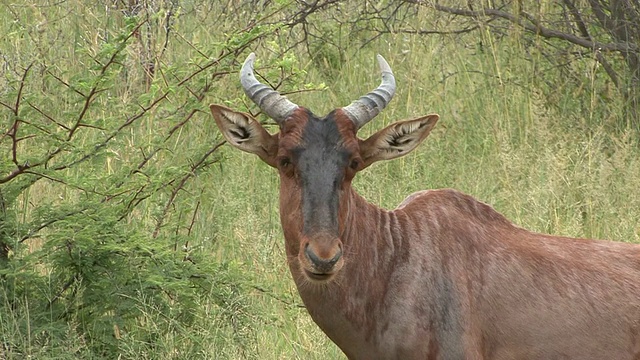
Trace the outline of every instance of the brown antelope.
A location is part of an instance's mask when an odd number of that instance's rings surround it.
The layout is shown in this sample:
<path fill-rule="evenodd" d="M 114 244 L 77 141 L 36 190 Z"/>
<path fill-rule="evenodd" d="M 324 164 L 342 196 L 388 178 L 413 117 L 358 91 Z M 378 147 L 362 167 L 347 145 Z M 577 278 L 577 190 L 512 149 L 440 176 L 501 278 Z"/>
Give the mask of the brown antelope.
<path fill-rule="evenodd" d="M 280 127 L 280 133 L 271 136 L 253 117 L 215 104 L 210 107 L 219 129 L 231 145 L 258 156 L 280 173 L 280 214 L 290 270 L 301 297 L 312 319 L 350 359 L 640 359 L 640 245 L 545 235 L 518 228 L 488 205 L 455 190 L 429 190 L 412 194 L 395 209 L 389 212 L 365 201 L 351 186 L 355 174 L 377 161 L 397 158 L 410 152 L 425 139 L 438 120 L 438 114 L 392 124 L 363 141 L 356 136 L 357 130 L 371 120 L 388 104 L 395 92 L 395 79 L 387 62 L 378 55 L 382 78 L 381 86 L 354 102 L 321 118 L 258 81 L 253 73 L 254 54 L 250 54 L 239 74 L 245 93 Z"/>

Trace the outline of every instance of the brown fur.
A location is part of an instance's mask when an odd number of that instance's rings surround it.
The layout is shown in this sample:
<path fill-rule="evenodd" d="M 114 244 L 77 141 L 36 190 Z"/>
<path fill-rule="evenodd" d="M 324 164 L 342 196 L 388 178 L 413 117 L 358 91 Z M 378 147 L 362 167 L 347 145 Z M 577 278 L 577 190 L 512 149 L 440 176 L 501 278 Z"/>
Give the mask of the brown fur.
<path fill-rule="evenodd" d="M 622 243 L 556 237 L 533 233 L 515 226 L 487 205 L 454 190 L 438 190 L 422 192 L 396 210 L 388 212 L 369 204 L 350 189 L 351 213 L 346 215 L 345 233 L 342 238 L 347 259 L 344 266 L 331 283 L 319 285 L 306 282 L 296 267 L 296 257 L 289 254 L 290 267 L 302 298 L 312 317 L 331 339 L 352 359 L 636 359 L 640 353 L 640 246 Z M 295 243 L 297 238 L 288 234 L 286 243 Z M 283 222 L 285 231 L 290 224 Z"/>
<path fill-rule="evenodd" d="M 301 297 L 313 320 L 350 359 L 640 359 L 640 245 L 626 243 L 562 237 L 534 233 L 516 226 L 488 205 L 451 189 L 423 191 L 411 195 L 393 211 L 387 211 L 369 203 L 354 191 L 350 183 L 355 173 L 375 161 L 393 158 L 397 143 L 403 155 L 417 145 L 402 145 L 408 140 L 423 141 L 438 118 L 418 118 L 405 128 L 388 127 L 365 141 L 356 138 L 356 129 L 339 109 L 334 115 L 341 141 L 353 160 L 363 162 L 357 169 L 347 169 L 341 184 L 338 205 L 338 240 L 329 239 L 332 247 L 342 246 L 342 264 L 324 282 L 312 279 L 305 272 L 309 265 L 303 250 L 304 245 L 323 238 L 325 231 L 303 235 L 302 187 L 296 168 L 280 167 L 280 213 L 289 267 Z M 260 136 L 264 148 L 278 147 L 278 157 L 288 157 L 296 147 L 305 146 L 301 136 L 310 113 L 300 108 L 284 124 L 275 144 L 272 137 Z M 231 111 L 215 105 L 212 109 L 220 126 L 222 118 L 217 113 Z M 261 147 L 251 143 L 243 148 L 261 154 Z M 413 138 L 407 132 L 424 127 Z M 269 164 L 279 164 L 275 159 L 265 159 Z"/>

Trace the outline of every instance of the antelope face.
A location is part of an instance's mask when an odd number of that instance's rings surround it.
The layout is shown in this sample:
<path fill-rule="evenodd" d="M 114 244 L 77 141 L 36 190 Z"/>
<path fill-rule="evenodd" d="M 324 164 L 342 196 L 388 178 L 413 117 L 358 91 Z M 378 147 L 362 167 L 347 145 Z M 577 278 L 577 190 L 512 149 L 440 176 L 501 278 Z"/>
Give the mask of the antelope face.
<path fill-rule="evenodd" d="M 284 228 L 292 227 L 299 230 L 297 251 L 297 256 L 301 272 L 311 281 L 327 281 L 342 268 L 344 262 L 341 235 L 344 230 L 349 198 L 347 191 L 356 172 L 362 168 L 363 162 L 360 153 L 354 123 L 339 109 L 322 118 L 318 118 L 306 109 L 299 108 L 284 124 L 280 133 L 276 164 L 279 170 L 281 181 L 281 212 Z M 293 218 L 298 218 L 297 225 Z"/>
<path fill-rule="evenodd" d="M 223 106 L 211 105 L 211 110 L 218 126 L 229 143 L 240 149 L 257 155 L 268 164 L 278 169 L 280 177 L 280 214 L 292 271 L 300 271 L 306 280 L 314 282 L 328 282 L 344 267 L 344 257 L 342 235 L 348 225 L 351 194 L 351 182 L 356 173 L 376 161 L 391 159 L 404 155 L 412 150 L 426 138 L 438 119 L 438 115 L 429 115 L 412 120 L 395 123 L 364 140 L 359 139 L 356 135 L 358 129 L 373 118 L 391 99 L 395 90 L 395 82 L 389 66 L 382 57 L 378 57 L 383 75 L 382 83 L 378 88 L 346 107 L 337 109 L 322 118 L 316 116 L 310 111 L 292 103 L 272 89 L 258 82 L 253 75 L 254 54 L 250 54 L 241 71 L 241 81 L 247 95 L 268 115 L 278 123 L 280 130 L 279 134 L 271 135 L 251 116 L 231 110 Z"/>

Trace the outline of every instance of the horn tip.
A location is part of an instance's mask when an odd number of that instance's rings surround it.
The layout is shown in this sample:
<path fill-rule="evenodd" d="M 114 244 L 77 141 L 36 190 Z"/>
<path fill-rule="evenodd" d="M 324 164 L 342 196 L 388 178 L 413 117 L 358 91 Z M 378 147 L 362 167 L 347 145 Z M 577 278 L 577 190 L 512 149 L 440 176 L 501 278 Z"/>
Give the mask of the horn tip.
<path fill-rule="evenodd" d="M 255 59 L 256 56 L 254 52 L 251 52 L 247 57 L 244 62 L 243 67 L 248 64 L 250 64 L 252 65 L 255 60 Z"/>
<path fill-rule="evenodd" d="M 246 92 L 247 87 L 251 85 L 253 81 L 250 79 L 254 77 L 253 72 L 253 65 L 255 58 L 255 53 L 251 52 L 247 57 L 244 62 L 240 71 L 240 80 L 243 85 L 243 89 L 244 87 Z"/>
<path fill-rule="evenodd" d="M 377 58 L 381 72 L 387 72 L 392 73 L 391 67 L 390 66 L 383 56 L 379 54 L 377 54 L 376 58 Z"/>

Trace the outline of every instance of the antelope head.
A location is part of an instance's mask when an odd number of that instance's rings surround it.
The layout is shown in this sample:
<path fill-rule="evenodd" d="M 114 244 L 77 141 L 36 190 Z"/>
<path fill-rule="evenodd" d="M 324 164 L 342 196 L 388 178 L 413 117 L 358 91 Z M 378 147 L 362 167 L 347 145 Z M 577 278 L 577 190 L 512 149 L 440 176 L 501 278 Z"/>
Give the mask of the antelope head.
<path fill-rule="evenodd" d="M 301 273 L 306 281 L 323 283 L 332 280 L 343 268 L 348 252 L 344 252 L 352 198 L 351 182 L 356 174 L 376 161 L 393 159 L 405 155 L 417 147 L 427 136 L 438 120 L 438 115 L 428 115 L 411 120 L 394 123 L 365 140 L 357 138 L 357 131 L 388 105 L 395 92 L 395 80 L 389 65 L 381 55 L 377 56 L 382 76 L 381 84 L 377 88 L 345 107 L 336 109 L 323 117 L 317 116 L 307 109 L 295 104 L 270 87 L 259 82 L 254 75 L 253 67 L 255 56 L 252 52 L 243 64 L 240 74 L 240 81 L 247 96 L 266 114 L 278 124 L 280 131 L 276 134 L 270 134 L 252 116 L 217 105 L 209 106 L 217 124 L 228 143 L 241 150 L 258 155 L 263 161 L 278 170 L 280 178 L 280 212 L 290 266 L 294 276 Z"/>

